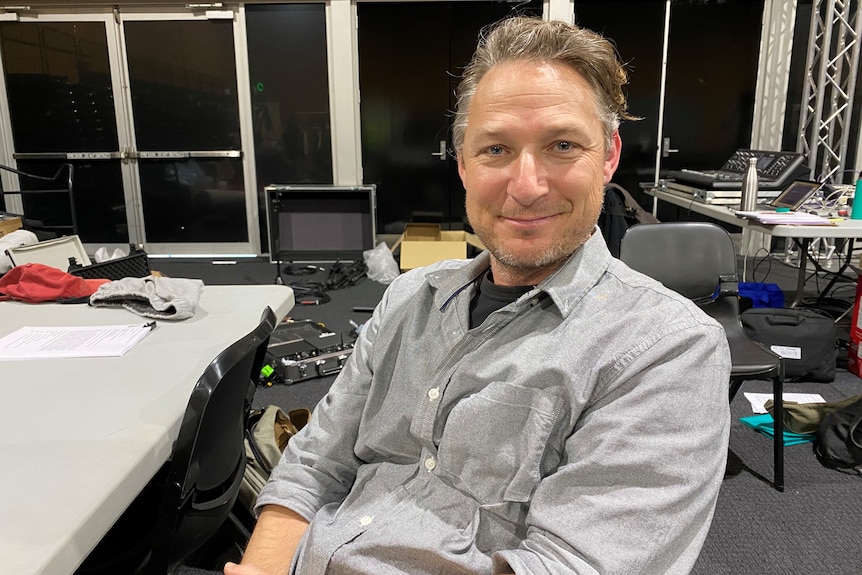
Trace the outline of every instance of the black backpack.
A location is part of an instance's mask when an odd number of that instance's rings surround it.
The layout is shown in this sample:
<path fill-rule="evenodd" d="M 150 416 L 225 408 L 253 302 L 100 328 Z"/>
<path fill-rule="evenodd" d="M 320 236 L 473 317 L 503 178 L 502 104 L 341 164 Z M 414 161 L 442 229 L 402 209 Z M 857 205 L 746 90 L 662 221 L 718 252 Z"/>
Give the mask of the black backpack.
<path fill-rule="evenodd" d="M 629 192 L 618 184 L 610 183 L 605 186 L 603 207 L 597 223 L 612 255 L 618 258 L 620 253 L 620 246 L 622 238 L 628 228 L 639 223 L 658 223 L 658 219 L 649 212 L 643 209 Z"/>
<path fill-rule="evenodd" d="M 827 468 L 841 470 L 862 475 L 862 398 L 823 417 L 816 434 L 813 448 L 818 461 Z"/>

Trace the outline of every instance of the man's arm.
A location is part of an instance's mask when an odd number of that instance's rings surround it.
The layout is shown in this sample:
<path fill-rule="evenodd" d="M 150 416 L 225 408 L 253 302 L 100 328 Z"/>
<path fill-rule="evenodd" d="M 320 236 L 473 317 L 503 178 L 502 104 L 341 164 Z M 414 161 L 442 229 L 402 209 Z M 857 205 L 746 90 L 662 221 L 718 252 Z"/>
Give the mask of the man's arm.
<path fill-rule="evenodd" d="M 308 522 L 298 514 L 287 508 L 269 504 L 262 510 L 240 566 L 230 563 L 225 566 L 224 575 L 261 575 L 265 574 L 280 575 L 287 574 L 296 550 L 308 526 Z"/>
<path fill-rule="evenodd" d="M 224 571 L 226 575 L 286 575 L 309 524 L 305 517 L 311 518 L 326 503 L 344 499 L 355 477 L 355 470 L 360 463 L 353 450 L 368 387 L 372 379 L 371 351 L 388 291 L 365 326 L 355 344 L 353 353 L 331 387 L 328 394 L 315 408 L 311 419 L 298 435 L 294 436 L 258 497 L 256 505 L 260 515 L 240 565 L 226 564 Z"/>

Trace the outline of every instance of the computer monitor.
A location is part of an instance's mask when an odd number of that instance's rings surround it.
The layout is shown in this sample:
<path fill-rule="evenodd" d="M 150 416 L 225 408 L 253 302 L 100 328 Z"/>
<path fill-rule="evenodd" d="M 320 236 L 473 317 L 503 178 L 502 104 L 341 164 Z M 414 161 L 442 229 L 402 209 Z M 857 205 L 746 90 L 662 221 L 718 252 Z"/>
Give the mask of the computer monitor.
<path fill-rule="evenodd" d="M 268 223 L 270 234 L 270 256 L 272 261 L 296 261 L 357 260 L 362 258 L 362 252 L 373 248 L 376 243 L 376 185 L 350 186 L 271 185 L 266 187 Z"/>

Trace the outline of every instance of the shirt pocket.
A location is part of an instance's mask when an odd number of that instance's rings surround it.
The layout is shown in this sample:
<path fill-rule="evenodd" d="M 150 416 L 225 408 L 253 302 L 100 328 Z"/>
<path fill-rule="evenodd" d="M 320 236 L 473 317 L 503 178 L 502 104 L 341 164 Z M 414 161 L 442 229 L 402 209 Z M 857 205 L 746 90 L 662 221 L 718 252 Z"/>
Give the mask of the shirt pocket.
<path fill-rule="evenodd" d="M 438 461 L 440 472 L 451 479 L 456 487 L 470 493 L 481 503 L 491 503 L 503 501 L 522 502 L 528 501 L 541 476 L 540 466 L 552 430 L 559 413 L 560 397 L 543 390 L 519 386 L 503 382 L 492 382 L 478 392 L 459 401 L 450 412 L 438 448 Z"/>

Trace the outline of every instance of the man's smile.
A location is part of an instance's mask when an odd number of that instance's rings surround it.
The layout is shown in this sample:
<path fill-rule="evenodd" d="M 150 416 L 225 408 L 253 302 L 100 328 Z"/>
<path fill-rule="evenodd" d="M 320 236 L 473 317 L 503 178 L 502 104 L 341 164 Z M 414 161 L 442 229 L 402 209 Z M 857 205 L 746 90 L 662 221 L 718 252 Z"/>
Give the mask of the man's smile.
<path fill-rule="evenodd" d="M 538 216 L 509 216 L 501 215 L 500 218 L 506 223 L 517 226 L 529 227 L 533 227 L 545 224 L 550 222 L 560 214 L 550 214 L 552 215 Z"/>

